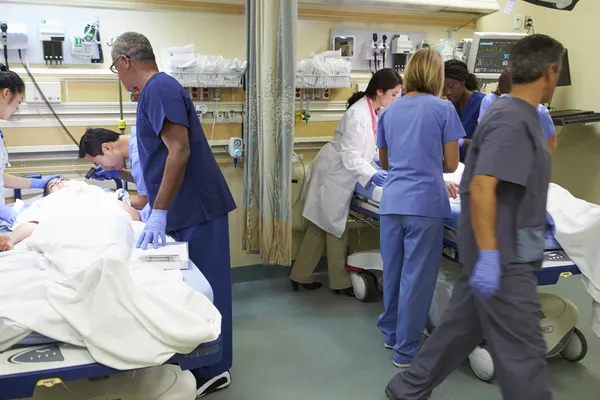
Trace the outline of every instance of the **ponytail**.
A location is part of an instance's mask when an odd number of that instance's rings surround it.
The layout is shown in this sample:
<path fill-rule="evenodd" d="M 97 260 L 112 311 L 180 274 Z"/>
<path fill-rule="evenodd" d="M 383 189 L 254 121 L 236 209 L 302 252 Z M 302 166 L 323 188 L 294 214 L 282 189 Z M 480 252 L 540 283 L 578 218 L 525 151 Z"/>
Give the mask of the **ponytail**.
<path fill-rule="evenodd" d="M 365 97 L 366 93 L 365 91 L 360 91 L 352 94 L 352 95 L 347 101 L 347 109 L 348 109 L 358 101 L 364 97 Z"/>
<path fill-rule="evenodd" d="M 25 93 L 25 85 L 23 81 L 19 75 L 13 71 L 8 70 L 6 66 L 0 63 L 0 91 L 7 89 L 13 94 L 21 93 Z"/>
<path fill-rule="evenodd" d="M 445 62 L 445 77 L 448 78 L 453 79 L 464 82 L 466 89 L 472 91 L 477 91 L 480 89 L 479 84 L 475 75 L 469 72 L 467 66 L 464 62 L 457 60 L 449 60 Z"/>
<path fill-rule="evenodd" d="M 371 78 L 365 91 L 357 92 L 350 97 L 347 102 L 347 109 L 349 108 L 362 98 L 368 96 L 372 99 L 376 98 L 378 90 L 382 90 L 384 93 L 391 89 L 403 84 L 403 79 L 396 71 L 390 68 L 384 68 L 377 71 Z"/>

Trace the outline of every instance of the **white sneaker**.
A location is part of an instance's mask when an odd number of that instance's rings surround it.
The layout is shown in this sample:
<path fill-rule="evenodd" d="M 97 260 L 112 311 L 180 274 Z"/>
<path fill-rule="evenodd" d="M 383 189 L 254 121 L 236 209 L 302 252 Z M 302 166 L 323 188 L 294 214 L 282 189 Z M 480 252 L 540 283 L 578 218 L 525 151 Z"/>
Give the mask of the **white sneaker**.
<path fill-rule="evenodd" d="M 231 383 L 231 375 L 229 371 L 223 373 L 214 377 L 205 379 L 201 378 L 196 378 L 197 384 L 197 399 L 201 398 L 209 394 L 228 387 Z"/>
<path fill-rule="evenodd" d="M 410 367 L 410 364 L 401 364 L 397 363 L 394 361 L 393 360 L 393 365 L 397 368 L 399 368 L 406 369 Z"/>
<path fill-rule="evenodd" d="M 393 345 L 388 345 L 384 340 L 384 347 L 387 349 L 393 349 Z"/>

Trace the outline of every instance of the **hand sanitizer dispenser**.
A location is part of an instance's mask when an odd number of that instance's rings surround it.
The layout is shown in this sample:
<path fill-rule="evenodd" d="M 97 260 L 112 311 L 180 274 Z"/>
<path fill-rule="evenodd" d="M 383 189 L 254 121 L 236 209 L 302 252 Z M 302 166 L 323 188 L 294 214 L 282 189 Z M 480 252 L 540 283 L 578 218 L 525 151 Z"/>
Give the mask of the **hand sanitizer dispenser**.
<path fill-rule="evenodd" d="M 243 142 L 242 138 L 236 137 L 232 137 L 234 138 L 230 138 L 229 142 L 228 149 L 230 155 L 234 160 L 234 167 L 238 166 L 237 165 L 238 158 L 242 156 L 243 150 Z"/>

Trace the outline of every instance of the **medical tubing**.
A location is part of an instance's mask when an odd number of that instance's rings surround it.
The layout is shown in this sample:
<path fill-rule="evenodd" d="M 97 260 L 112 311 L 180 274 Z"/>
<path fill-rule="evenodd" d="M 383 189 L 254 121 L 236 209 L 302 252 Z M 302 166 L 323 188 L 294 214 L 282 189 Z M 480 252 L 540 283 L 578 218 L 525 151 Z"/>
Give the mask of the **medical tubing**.
<path fill-rule="evenodd" d="M 121 82 L 122 81 L 118 80 L 118 84 L 119 100 L 120 117 L 120 121 L 123 121 L 123 104 L 122 93 Z M 121 130 L 121 134 L 124 134 L 124 129 L 119 129 Z"/>
<path fill-rule="evenodd" d="M 79 146 L 78 142 L 63 123 L 49 102 L 34 78 L 28 66 L 28 62 L 23 62 L 22 54 L 19 48 L 19 57 L 23 66 L 35 87 L 37 89 L 45 103 L 59 123 L 64 130 L 71 139 L 75 145 Z"/>

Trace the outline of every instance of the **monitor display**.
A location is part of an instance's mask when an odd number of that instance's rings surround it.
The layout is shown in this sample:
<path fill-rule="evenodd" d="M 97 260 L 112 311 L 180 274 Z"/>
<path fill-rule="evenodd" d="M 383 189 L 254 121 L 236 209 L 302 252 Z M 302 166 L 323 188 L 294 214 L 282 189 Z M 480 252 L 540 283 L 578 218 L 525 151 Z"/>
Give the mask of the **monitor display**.
<path fill-rule="evenodd" d="M 510 47 L 517 42 L 521 38 L 480 38 L 473 71 L 476 74 L 500 74 L 508 67 L 510 56 Z"/>
<path fill-rule="evenodd" d="M 569 64 L 568 51 L 565 49 L 563 56 L 562 63 L 562 68 L 557 85 L 558 86 L 570 86 L 571 84 L 570 68 Z"/>

